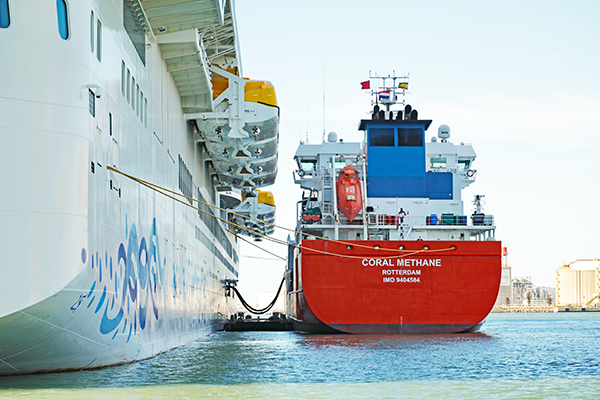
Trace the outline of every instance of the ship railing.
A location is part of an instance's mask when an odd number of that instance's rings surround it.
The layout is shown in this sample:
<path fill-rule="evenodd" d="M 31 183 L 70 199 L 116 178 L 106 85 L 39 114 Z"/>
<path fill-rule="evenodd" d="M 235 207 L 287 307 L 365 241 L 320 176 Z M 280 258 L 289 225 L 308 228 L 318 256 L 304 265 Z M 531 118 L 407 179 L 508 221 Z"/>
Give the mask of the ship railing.
<path fill-rule="evenodd" d="M 343 226 L 345 225 L 350 226 L 363 225 L 363 222 L 362 215 L 357 216 L 351 223 L 348 219 L 343 213 L 339 213 L 338 216 L 338 223 Z"/>
<path fill-rule="evenodd" d="M 299 184 L 305 188 L 322 188 L 325 190 L 331 190 L 340 171 L 341 170 L 336 170 L 335 176 L 332 176 L 331 169 L 325 166 L 320 166 L 319 168 L 303 170 L 298 169 L 292 171 L 293 179 L 295 184 Z M 361 169 L 356 167 L 357 179 L 362 182 L 363 178 Z M 322 186 L 320 182 L 320 181 L 322 181 Z"/>
<path fill-rule="evenodd" d="M 431 172 L 450 172 L 459 176 L 460 176 L 462 180 L 470 182 L 475 182 L 477 175 L 477 170 L 471 169 L 458 168 L 436 167 L 431 167 L 426 171 Z"/>
<path fill-rule="evenodd" d="M 438 167 L 430 167 L 432 168 L 428 169 L 428 172 L 446 172 L 457 173 L 457 169 L 456 168 Z"/>
<path fill-rule="evenodd" d="M 333 214 L 333 206 L 331 202 L 325 201 L 322 205 L 322 210 L 324 214 Z"/>
<path fill-rule="evenodd" d="M 368 224 L 383 227 L 398 226 L 404 224 L 412 226 L 494 226 L 494 216 L 485 214 L 475 214 L 471 216 L 461 215 L 455 215 L 450 213 L 438 215 L 434 214 L 427 216 L 393 215 L 387 214 L 372 213 L 368 214 Z"/>

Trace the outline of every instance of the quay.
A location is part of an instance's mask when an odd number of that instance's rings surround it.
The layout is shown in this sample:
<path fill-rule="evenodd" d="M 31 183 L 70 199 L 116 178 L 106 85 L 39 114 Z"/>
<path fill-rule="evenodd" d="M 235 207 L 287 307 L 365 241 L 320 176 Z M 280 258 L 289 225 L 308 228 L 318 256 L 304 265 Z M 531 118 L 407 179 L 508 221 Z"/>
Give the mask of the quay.
<path fill-rule="evenodd" d="M 596 312 L 600 311 L 600 308 L 594 307 L 570 306 L 561 306 L 557 307 L 552 305 L 546 305 L 542 306 L 534 305 L 510 305 L 508 306 L 502 305 L 500 306 L 494 306 L 491 312 L 496 313 L 540 313 L 563 312 Z"/>
<path fill-rule="evenodd" d="M 596 307 L 571 306 L 558 306 L 560 307 L 556 307 L 555 311 L 558 312 L 596 312 L 600 311 L 600 308 Z"/>

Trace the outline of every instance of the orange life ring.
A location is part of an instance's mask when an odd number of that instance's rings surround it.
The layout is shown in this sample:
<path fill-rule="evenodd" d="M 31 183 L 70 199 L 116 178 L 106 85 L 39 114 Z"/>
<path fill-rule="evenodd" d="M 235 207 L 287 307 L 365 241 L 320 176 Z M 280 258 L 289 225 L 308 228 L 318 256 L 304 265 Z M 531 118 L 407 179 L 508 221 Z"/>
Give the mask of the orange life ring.
<path fill-rule="evenodd" d="M 402 217 L 406 217 L 407 213 L 407 212 L 403 210 L 399 212 L 399 216 Z"/>
<path fill-rule="evenodd" d="M 475 171 L 474 170 L 470 170 L 470 168 L 467 172 L 467 176 L 470 177 L 472 177 L 474 175 Z"/>

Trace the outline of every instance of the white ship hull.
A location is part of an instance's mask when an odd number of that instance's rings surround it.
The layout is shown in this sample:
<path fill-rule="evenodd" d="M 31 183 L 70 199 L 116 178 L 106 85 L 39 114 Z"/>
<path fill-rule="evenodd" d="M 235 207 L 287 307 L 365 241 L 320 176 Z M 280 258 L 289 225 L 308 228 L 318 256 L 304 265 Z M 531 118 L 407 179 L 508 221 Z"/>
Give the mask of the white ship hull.
<path fill-rule="evenodd" d="M 225 296 L 224 279 L 236 279 L 238 267 L 238 242 L 221 222 L 209 222 L 207 216 L 106 169 L 110 166 L 175 191 L 186 189 L 194 197 L 216 204 L 216 194 L 204 155 L 193 138 L 191 125 L 185 121 L 180 95 L 156 43 L 148 43 L 143 64 L 123 27 L 123 2 L 72 1 L 68 3 L 69 37 L 63 41 L 58 31 L 56 1 L 10 1 L 10 27 L 0 29 L 0 235 L 0 375 L 100 367 L 144 359 L 199 338 L 220 328 L 224 318 L 234 312 L 235 300 Z M 101 62 L 98 56 L 98 19 L 101 24 Z M 90 109 L 90 100 L 96 102 L 93 114 Z"/>

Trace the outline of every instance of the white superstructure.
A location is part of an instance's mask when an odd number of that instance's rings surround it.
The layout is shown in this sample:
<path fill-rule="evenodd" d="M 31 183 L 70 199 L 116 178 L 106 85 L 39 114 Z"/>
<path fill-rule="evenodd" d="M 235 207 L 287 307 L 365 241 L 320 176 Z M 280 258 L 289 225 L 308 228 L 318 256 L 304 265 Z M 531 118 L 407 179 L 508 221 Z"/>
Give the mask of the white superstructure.
<path fill-rule="evenodd" d="M 235 301 L 225 295 L 224 280 L 236 280 L 239 266 L 237 238 L 224 222 L 227 213 L 206 204 L 232 209 L 242 202 L 242 192 L 256 200 L 255 189 L 273 182 L 276 170 L 278 118 L 275 100 L 256 103 L 244 91 L 232 0 L 133 0 L 33 1 L 0 0 L 0 258 L 0 375 L 64 369 L 92 368 L 143 359 L 196 339 L 220 328 L 224 319 L 234 311 Z M 244 141 L 243 151 L 254 145 L 243 161 L 234 160 L 229 164 L 250 169 L 234 181 L 235 171 L 219 170 L 228 161 L 210 151 L 228 140 L 233 146 Z M 118 170 L 207 204 L 183 201 L 201 209 L 195 210 L 120 174 Z M 257 131 L 269 132 L 268 145 L 257 144 Z M 216 79 L 228 97 L 212 95 Z M 204 134 L 202 126 L 220 130 L 218 138 Z M 261 164 L 261 148 L 271 158 Z M 260 165 L 264 174 L 255 179 Z"/>
<path fill-rule="evenodd" d="M 371 119 L 360 121 L 359 128 L 365 136 L 364 142 L 346 142 L 334 132 L 330 132 L 327 139 L 320 144 L 299 143 L 295 156 L 298 168 L 294 173 L 294 182 L 305 190 L 302 201 L 298 202 L 297 230 L 319 237 L 343 240 L 495 240 L 494 216 L 484 214 L 482 208 L 483 196 L 476 196 L 473 202 L 476 211 L 470 216 L 465 214 L 461 191 L 476 180 L 477 172 L 472 166 L 477 154 L 470 144 L 450 142 L 450 128 L 446 125 L 439 126 L 437 133 L 427 142 L 425 138 L 432 120 L 420 120 L 416 110 L 399 98 L 402 85 L 407 85 L 407 77 L 389 77 L 370 76 L 369 86 L 375 101 Z M 338 204 L 339 180 L 348 166 L 357 176 L 358 190 L 363 200 L 357 201 L 353 195 L 351 203 L 360 209 L 355 219 L 349 220 Z M 397 103 L 402 107 L 394 111 L 389 107 Z M 379 103 L 387 109 L 380 109 Z"/>

